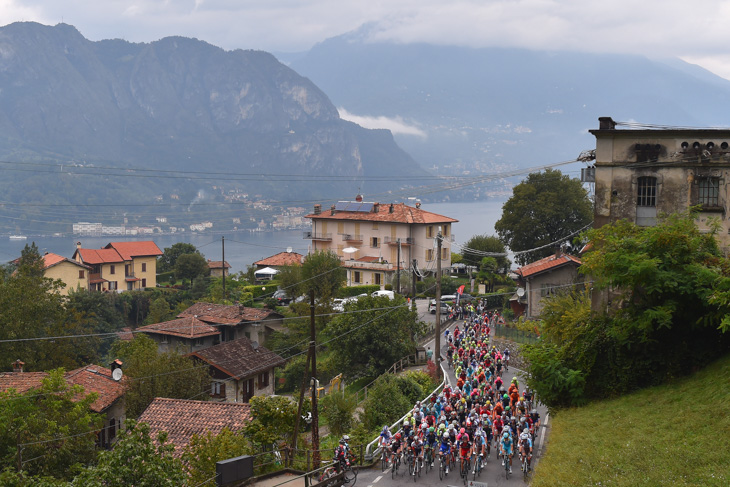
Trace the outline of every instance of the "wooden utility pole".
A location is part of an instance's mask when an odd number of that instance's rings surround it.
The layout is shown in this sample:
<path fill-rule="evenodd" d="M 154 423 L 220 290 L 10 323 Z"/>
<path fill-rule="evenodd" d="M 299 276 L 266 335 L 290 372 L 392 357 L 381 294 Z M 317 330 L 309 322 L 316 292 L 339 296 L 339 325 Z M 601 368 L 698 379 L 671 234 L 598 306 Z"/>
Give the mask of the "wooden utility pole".
<path fill-rule="evenodd" d="M 299 399 L 298 406 L 297 415 L 295 419 L 295 425 L 293 437 L 292 442 L 292 447 L 295 451 L 297 447 L 299 428 L 302 413 L 304 396 L 306 387 L 306 385 L 309 381 L 309 370 L 311 355 L 310 357 L 311 348 L 307 354 L 305 369 L 302 380 Z"/>
<path fill-rule="evenodd" d="M 222 288 L 223 298 L 224 302 L 227 298 L 226 289 L 226 278 L 225 255 L 225 238 L 223 235 L 221 239 L 222 247 Z"/>
<path fill-rule="evenodd" d="M 413 259 L 412 262 L 412 269 L 413 273 L 412 278 L 412 301 L 414 308 L 415 306 L 416 292 L 416 275 L 417 259 Z"/>
<path fill-rule="evenodd" d="M 317 384 L 316 357 L 315 326 L 315 300 L 313 289 L 310 293 L 310 346 L 309 351 L 311 358 L 311 383 L 312 399 L 311 403 L 312 413 L 312 421 L 311 425 L 312 431 L 313 466 L 317 470 L 320 466 L 319 438 L 318 425 Z"/>
<path fill-rule="evenodd" d="M 436 313 L 435 336 L 435 362 L 438 374 L 441 375 L 440 361 L 441 345 L 441 265 L 442 237 L 440 226 L 436 237 L 437 241 L 437 256 L 436 279 Z"/>
<path fill-rule="evenodd" d="M 400 294 L 400 268 L 399 270 L 400 265 L 401 243 L 400 238 L 398 238 L 397 241 L 398 246 L 397 249 L 397 253 L 396 270 L 395 268 L 396 274 L 396 293 Z"/>

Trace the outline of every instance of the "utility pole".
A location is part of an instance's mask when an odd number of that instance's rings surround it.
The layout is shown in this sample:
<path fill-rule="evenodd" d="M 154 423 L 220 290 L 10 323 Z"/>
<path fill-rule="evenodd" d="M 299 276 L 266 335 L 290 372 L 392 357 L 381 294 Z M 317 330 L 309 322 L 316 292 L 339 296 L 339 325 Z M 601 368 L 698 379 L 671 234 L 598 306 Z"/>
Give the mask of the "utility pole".
<path fill-rule="evenodd" d="M 397 240 L 398 247 L 397 248 L 397 253 L 396 270 L 395 268 L 396 274 L 396 293 L 400 294 L 400 262 L 401 246 L 401 242 L 399 237 Z"/>
<path fill-rule="evenodd" d="M 440 361 L 441 345 L 441 263 L 442 239 L 441 228 L 439 225 L 439 230 L 436 237 L 437 241 L 437 256 L 436 279 L 436 314 L 435 337 L 435 362 L 439 376 L 441 375 Z"/>
<path fill-rule="evenodd" d="M 413 306 L 415 307 L 416 291 L 416 275 L 417 259 L 413 259 L 412 262 L 412 299 Z"/>
<path fill-rule="evenodd" d="M 301 418 L 302 413 L 304 396 L 307 382 L 307 378 L 309 377 L 310 355 L 311 348 L 310 350 L 308 350 L 305 366 L 304 375 L 303 373 L 298 406 L 297 415 L 295 419 L 295 425 L 293 437 L 292 442 L 292 450 L 296 450 L 298 441 L 299 426 Z"/>
<path fill-rule="evenodd" d="M 310 344 L 309 353 L 311 357 L 311 381 L 312 399 L 311 403 L 312 411 L 312 421 L 311 425 L 312 431 L 313 466 L 317 470 L 320 466 L 319 437 L 318 426 L 317 383 L 315 331 L 315 303 L 314 290 L 310 290 Z"/>
<path fill-rule="evenodd" d="M 222 245 L 222 277 L 223 279 L 222 284 L 223 300 L 227 300 L 226 287 L 226 278 L 225 255 L 225 238 L 223 235 L 221 239 Z"/>

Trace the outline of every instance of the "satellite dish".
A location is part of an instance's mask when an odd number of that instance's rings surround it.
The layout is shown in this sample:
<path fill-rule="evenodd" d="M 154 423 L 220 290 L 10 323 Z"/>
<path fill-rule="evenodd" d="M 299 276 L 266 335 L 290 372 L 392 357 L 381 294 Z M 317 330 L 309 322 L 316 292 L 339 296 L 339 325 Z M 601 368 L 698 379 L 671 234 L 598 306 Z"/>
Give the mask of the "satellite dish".
<path fill-rule="evenodd" d="M 286 251 L 288 252 L 286 253 L 290 253 L 294 250 L 293 249 L 292 247 L 287 247 Z"/>
<path fill-rule="evenodd" d="M 112 372 L 112 378 L 117 382 L 121 380 L 123 376 L 123 373 L 121 368 L 115 368 Z"/>
<path fill-rule="evenodd" d="M 252 341 L 252 343 L 251 344 L 254 351 L 257 351 L 259 347 L 259 345 L 258 341 Z"/>
<path fill-rule="evenodd" d="M 519 297 L 523 297 L 525 295 L 525 291 L 523 287 L 522 289 L 521 287 L 517 289 L 516 293 Z"/>

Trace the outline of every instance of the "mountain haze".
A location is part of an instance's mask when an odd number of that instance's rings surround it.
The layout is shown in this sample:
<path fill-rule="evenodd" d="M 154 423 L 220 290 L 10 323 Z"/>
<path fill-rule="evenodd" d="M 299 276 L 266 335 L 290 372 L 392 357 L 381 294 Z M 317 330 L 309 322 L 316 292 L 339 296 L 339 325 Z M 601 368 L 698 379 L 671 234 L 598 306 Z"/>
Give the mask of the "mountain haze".
<path fill-rule="evenodd" d="M 398 184 L 385 182 L 373 188 L 363 178 L 425 174 L 418 164 L 396 145 L 388 130 L 368 130 L 340 118 L 336 108 L 319 88 L 263 51 L 227 51 L 195 39 L 171 37 L 147 44 L 120 40 L 88 41 L 71 25 L 46 26 L 35 23 L 16 23 L 0 28 L 0 158 L 8 162 L 65 163 L 67 167 L 57 174 L 3 166 L 3 202 L 85 204 L 91 202 L 119 204 L 152 202 L 154 196 L 172 193 L 195 193 L 212 185 L 238 188 L 268 197 L 317 199 L 353 196 L 359 187 L 373 192 L 396 188 Z M 146 177 L 130 178 L 90 176 L 87 169 L 93 166 L 221 173 L 216 182 Z M 321 181 L 308 182 L 295 180 L 301 174 L 321 176 Z M 249 177 L 225 177 L 228 173 L 257 175 Z M 288 182 L 278 181 L 278 175 L 289 176 Z"/>
<path fill-rule="evenodd" d="M 335 105 L 357 116 L 393 118 L 418 128 L 422 135 L 395 134 L 397 142 L 426 168 L 436 167 L 443 174 L 466 171 L 484 172 L 505 167 L 525 167 L 574 159 L 581 151 L 595 147 L 595 139 L 586 131 L 598 127 L 598 116 L 611 116 L 618 121 L 636 121 L 661 125 L 728 126 L 730 121 L 726 108 L 730 99 L 730 82 L 700 68 L 677 60 L 655 60 L 633 55 L 540 51 L 510 48 L 474 48 L 420 44 L 401 44 L 372 40 L 378 27 L 370 24 L 356 31 L 324 41 L 305 53 L 278 56 L 326 92 Z"/>

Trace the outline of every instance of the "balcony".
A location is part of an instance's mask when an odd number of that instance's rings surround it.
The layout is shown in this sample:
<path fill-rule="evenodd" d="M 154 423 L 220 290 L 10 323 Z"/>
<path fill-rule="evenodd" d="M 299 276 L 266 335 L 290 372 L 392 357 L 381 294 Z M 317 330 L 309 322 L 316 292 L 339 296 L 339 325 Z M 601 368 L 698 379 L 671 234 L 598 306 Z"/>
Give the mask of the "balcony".
<path fill-rule="evenodd" d="M 395 238 L 387 236 L 383 238 L 383 243 L 389 245 L 398 245 L 398 238 Z M 401 246 L 408 246 L 414 244 L 414 238 L 410 237 L 404 238 L 400 237 L 400 242 Z"/>
<path fill-rule="evenodd" d="M 303 239 L 308 239 L 322 241 L 332 241 L 332 233 L 317 233 L 309 231 L 303 231 Z"/>
<path fill-rule="evenodd" d="M 363 239 L 363 235 L 351 234 L 343 234 L 342 237 L 343 241 L 352 242 L 358 242 L 362 243 Z"/>

